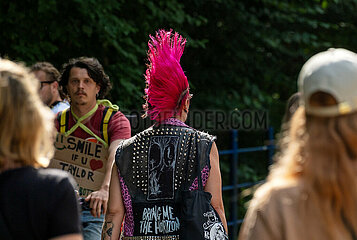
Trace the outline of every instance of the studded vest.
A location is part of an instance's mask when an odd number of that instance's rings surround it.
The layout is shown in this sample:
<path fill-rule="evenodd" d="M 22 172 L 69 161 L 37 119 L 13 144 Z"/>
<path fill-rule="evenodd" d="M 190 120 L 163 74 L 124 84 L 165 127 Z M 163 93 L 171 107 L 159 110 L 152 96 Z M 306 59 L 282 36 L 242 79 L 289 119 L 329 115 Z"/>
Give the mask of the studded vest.
<path fill-rule="evenodd" d="M 161 125 L 162 126 L 150 128 L 121 143 L 117 151 L 115 160 L 118 170 L 122 192 L 123 199 L 126 210 L 124 229 L 124 236 L 128 239 L 151 239 L 142 236 L 156 236 L 155 239 L 168 239 L 177 236 L 180 225 L 177 206 L 180 200 L 180 191 L 189 189 L 192 190 L 197 188 L 197 180 L 195 158 L 199 159 L 201 173 L 204 186 L 208 176 L 210 165 L 209 153 L 215 137 L 210 135 L 185 126 Z"/>

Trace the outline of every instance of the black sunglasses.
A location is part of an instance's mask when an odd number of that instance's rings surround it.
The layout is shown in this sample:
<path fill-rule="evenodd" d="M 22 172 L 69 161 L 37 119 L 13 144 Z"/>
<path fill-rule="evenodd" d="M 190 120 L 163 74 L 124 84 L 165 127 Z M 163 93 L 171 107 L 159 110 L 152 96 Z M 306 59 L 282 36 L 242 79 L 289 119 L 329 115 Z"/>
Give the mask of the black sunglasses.
<path fill-rule="evenodd" d="M 42 89 L 44 84 L 47 83 L 45 84 L 50 84 L 56 81 L 43 81 L 41 82 L 40 83 L 40 89 Z"/>

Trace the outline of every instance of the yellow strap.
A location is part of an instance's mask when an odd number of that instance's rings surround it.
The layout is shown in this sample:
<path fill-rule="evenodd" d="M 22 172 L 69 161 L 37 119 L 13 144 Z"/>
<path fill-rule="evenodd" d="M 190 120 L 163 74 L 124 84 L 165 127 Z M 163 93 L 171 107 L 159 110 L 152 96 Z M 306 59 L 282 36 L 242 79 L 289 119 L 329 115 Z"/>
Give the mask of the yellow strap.
<path fill-rule="evenodd" d="M 109 100 L 104 99 L 102 100 L 97 100 L 97 103 L 93 109 L 92 109 L 86 114 L 80 118 L 78 118 L 71 108 L 71 112 L 73 116 L 76 120 L 77 121 L 75 125 L 69 130 L 65 133 L 65 125 L 66 121 L 65 112 L 67 109 L 63 111 L 61 117 L 61 121 L 60 132 L 65 134 L 63 135 L 68 136 L 72 133 L 79 127 L 83 129 L 86 132 L 94 137 L 100 142 L 107 148 L 109 143 L 108 138 L 108 123 L 113 110 L 118 111 L 119 107 L 117 105 L 113 105 Z M 82 123 L 83 120 L 89 117 L 95 113 L 98 108 L 98 104 L 101 104 L 105 106 L 108 106 L 109 108 L 105 116 L 103 124 L 103 134 L 104 140 L 102 139 L 94 133 L 86 126 Z"/>
<path fill-rule="evenodd" d="M 109 100 L 105 99 L 100 99 L 102 100 L 97 100 L 97 104 L 100 105 L 100 104 L 110 108 L 107 111 L 103 121 L 103 127 L 102 129 L 103 133 L 103 137 L 105 141 L 105 142 L 109 144 L 108 129 L 108 124 L 113 111 L 118 111 L 119 109 L 120 108 L 116 105 L 112 104 Z"/>
<path fill-rule="evenodd" d="M 120 108 L 116 105 L 112 104 L 109 100 L 105 99 L 100 99 L 102 100 L 97 100 L 97 104 L 100 105 L 102 105 L 110 108 L 116 111 L 120 110 L 118 109 Z"/>
<path fill-rule="evenodd" d="M 80 118 L 73 112 L 72 108 L 71 107 L 71 112 L 73 116 L 76 120 L 77 121 L 73 127 L 68 131 L 64 134 L 67 136 L 68 136 L 72 133 L 79 127 L 81 128 L 90 135 L 94 137 L 100 142 L 107 148 L 108 146 L 108 144 L 102 139 L 93 132 L 86 126 L 82 123 L 83 120 L 89 117 L 95 113 L 98 108 L 98 104 L 97 103 L 93 109 L 92 109 L 86 114 Z"/>
<path fill-rule="evenodd" d="M 65 133 L 66 115 L 67 109 L 66 109 L 61 112 L 60 125 L 60 133 Z"/>
<path fill-rule="evenodd" d="M 105 142 L 109 143 L 108 134 L 108 125 L 111 114 L 112 116 L 113 109 L 111 108 L 109 108 L 106 113 L 105 118 L 104 116 L 103 127 L 103 135 Z"/>

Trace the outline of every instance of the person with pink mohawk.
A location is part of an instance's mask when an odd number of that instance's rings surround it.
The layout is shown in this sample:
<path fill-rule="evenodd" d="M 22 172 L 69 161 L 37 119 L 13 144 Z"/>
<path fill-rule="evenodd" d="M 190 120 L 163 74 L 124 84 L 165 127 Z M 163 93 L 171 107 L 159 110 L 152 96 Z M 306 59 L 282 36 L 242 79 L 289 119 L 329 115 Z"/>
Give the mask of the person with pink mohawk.
<path fill-rule="evenodd" d="M 208 212 L 203 216 L 207 217 L 204 227 L 202 239 L 227 239 L 227 225 L 224 210 L 221 188 L 221 175 L 219 167 L 219 157 L 214 136 L 195 130 L 184 123 L 187 118 L 191 98 L 188 80 L 180 64 L 180 60 L 187 40 L 172 31 L 159 30 L 154 37 L 150 35 L 147 68 L 145 76 L 146 81 L 144 110 L 146 115 L 156 122 L 153 126 L 129 139 L 122 142 L 117 149 L 111 180 L 108 206 L 108 210 L 102 232 L 102 239 L 117 239 L 121 234 L 124 239 L 183 239 L 181 230 L 188 227 L 187 223 L 183 221 L 180 208 L 185 193 L 203 187 L 205 191 L 212 195 L 211 203 L 213 212 Z"/>
<path fill-rule="evenodd" d="M 188 81 L 180 64 L 180 59 L 183 53 L 186 41 L 176 32 L 172 38 L 172 31 L 167 32 L 161 30 L 156 33 L 156 38 L 150 36 L 148 58 L 150 63 L 145 75 L 147 87 L 145 90 L 146 95 L 145 97 L 147 102 L 144 106 L 144 108 L 152 120 L 155 120 L 160 123 L 172 117 L 183 119 L 182 110 L 184 110 L 184 115 L 187 115 L 188 108 L 185 105 L 186 100 L 190 98 Z"/>

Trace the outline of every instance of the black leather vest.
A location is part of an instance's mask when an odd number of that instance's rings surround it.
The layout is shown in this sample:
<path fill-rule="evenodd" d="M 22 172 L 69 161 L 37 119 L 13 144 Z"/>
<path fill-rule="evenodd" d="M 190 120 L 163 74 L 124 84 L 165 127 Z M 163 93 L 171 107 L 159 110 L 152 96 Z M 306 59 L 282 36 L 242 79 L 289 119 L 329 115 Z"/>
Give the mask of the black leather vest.
<path fill-rule="evenodd" d="M 162 126 L 150 128 L 121 143 L 117 151 L 115 161 L 120 173 L 129 191 L 131 197 L 134 219 L 134 236 L 152 236 L 177 235 L 180 225 L 179 217 L 177 213 L 177 207 L 179 203 L 180 191 L 189 189 L 196 177 L 196 169 L 195 158 L 199 159 L 200 170 L 206 167 L 210 168 L 210 161 L 209 156 L 211 147 L 215 137 L 205 133 L 187 127 L 171 125 L 160 125 Z"/>

